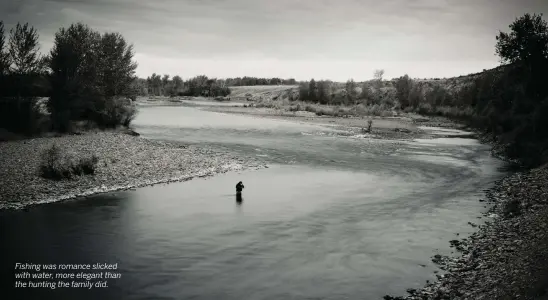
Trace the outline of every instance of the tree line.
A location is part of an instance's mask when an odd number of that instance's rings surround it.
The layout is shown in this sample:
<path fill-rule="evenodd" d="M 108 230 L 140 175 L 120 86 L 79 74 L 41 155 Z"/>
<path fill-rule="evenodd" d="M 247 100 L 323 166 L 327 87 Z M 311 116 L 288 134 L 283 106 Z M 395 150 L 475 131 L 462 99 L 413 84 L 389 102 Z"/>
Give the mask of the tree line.
<path fill-rule="evenodd" d="M 271 78 L 264 78 L 252 77 L 244 76 L 246 77 L 227 78 L 226 81 L 227 86 L 245 86 L 268 85 L 296 85 L 297 81 L 293 78 L 285 79 L 275 77 Z"/>
<path fill-rule="evenodd" d="M 379 106 L 385 109 L 411 111 L 426 115 L 441 115 L 462 121 L 491 135 L 501 144 L 505 145 L 504 153 L 507 157 L 519 159 L 527 165 L 533 166 L 548 161 L 548 92 L 548 25 L 541 14 L 527 14 L 515 20 L 509 27 L 510 32 L 500 32 L 496 37 L 495 53 L 501 58 L 502 65 L 492 70 L 451 79 L 439 79 L 427 81 L 411 79 L 408 75 L 389 81 L 382 81 L 382 71 L 376 72 L 374 80 L 358 84 L 350 79 L 344 86 L 328 81 L 314 81 L 302 82 L 299 86 L 299 99 L 303 101 L 334 105 L 355 104 Z"/>
<path fill-rule="evenodd" d="M 4 27 L 4 23 L 0 20 L 0 127 L 16 133 L 34 134 L 41 130 L 70 131 L 73 123 L 77 121 L 90 121 L 101 127 L 114 127 L 120 125 L 129 125 L 136 112 L 127 100 L 135 96 L 133 85 L 137 64 L 133 60 L 133 46 L 127 43 L 121 34 L 113 32 L 100 33 L 81 23 L 75 23 L 66 28 L 60 28 L 55 34 L 53 48 L 46 54 L 40 54 L 39 37 L 36 29 L 28 24 L 18 24 L 10 30 L 7 39 Z M 44 102 L 39 101 L 39 97 L 47 97 Z"/>
<path fill-rule="evenodd" d="M 424 114 L 435 114 L 458 118 L 473 126 L 493 135 L 497 141 L 505 145 L 504 154 L 511 158 L 518 158 L 527 165 L 534 166 L 548 161 L 548 90 L 547 80 L 548 76 L 548 24 L 543 18 L 543 14 L 527 14 L 515 20 L 509 27 L 510 32 L 500 32 L 496 37 L 495 51 L 503 63 L 500 67 L 485 72 L 472 78 L 470 83 L 452 92 L 437 84 L 425 93 L 421 93 L 420 84 L 404 76 L 396 80 L 397 97 L 402 107 L 415 109 Z"/>
<path fill-rule="evenodd" d="M 310 81 L 304 81 L 299 83 L 299 94 L 298 99 L 302 101 L 330 105 L 354 105 L 358 104 L 369 105 L 381 104 L 392 105 L 394 100 L 388 97 L 384 88 L 388 82 L 383 81 L 384 70 L 376 70 L 374 73 L 374 79 L 368 82 L 358 83 L 351 79 L 342 85 L 339 83 L 328 80 L 320 80 L 316 81 L 313 77 Z"/>
<path fill-rule="evenodd" d="M 154 73 L 145 79 L 140 78 L 136 78 L 133 84 L 134 88 L 138 95 L 143 96 L 204 96 L 209 97 L 226 96 L 230 94 L 230 86 L 244 86 L 267 85 L 296 85 L 297 81 L 294 79 L 268 78 L 246 77 L 229 78 L 225 79 L 210 78 L 204 75 L 197 76 L 186 80 L 177 75 L 172 77 L 166 74 L 164 75 Z"/>
<path fill-rule="evenodd" d="M 183 80 L 180 76 L 177 75 L 172 78 L 168 75 L 161 76 L 155 73 L 145 79 L 136 79 L 134 84 L 137 86 L 138 94 L 141 96 L 168 96 L 172 97 L 177 96 L 200 96 L 211 97 L 226 96 L 230 94 L 230 90 L 223 79 L 209 78 L 204 75 L 197 76 L 187 80 Z"/>

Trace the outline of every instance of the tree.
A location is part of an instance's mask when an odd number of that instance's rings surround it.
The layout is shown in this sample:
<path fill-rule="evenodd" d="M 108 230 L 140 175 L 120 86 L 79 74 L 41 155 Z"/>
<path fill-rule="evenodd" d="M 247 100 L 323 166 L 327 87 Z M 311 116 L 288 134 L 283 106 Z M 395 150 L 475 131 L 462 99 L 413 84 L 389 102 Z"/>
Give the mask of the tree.
<path fill-rule="evenodd" d="M 132 84 L 132 88 L 137 96 L 147 96 L 148 94 L 148 83 L 150 79 L 150 77 L 146 79 L 138 78 L 137 77 L 133 80 Z"/>
<path fill-rule="evenodd" d="M 378 81 L 382 81 L 383 80 L 383 76 L 385 72 L 383 69 L 379 69 L 374 71 L 374 80 Z"/>
<path fill-rule="evenodd" d="M 9 41 L 6 50 L 3 24 L 1 24 L 0 36 L 0 43 L 1 77 L 2 81 L 1 92 L 5 97 L 1 103 L 0 112 L 0 127 L 16 132 L 24 133 L 29 135 L 35 133 L 39 128 L 37 123 L 38 117 L 38 109 L 36 105 L 37 100 L 36 93 L 36 86 L 43 74 L 44 68 L 43 59 L 39 52 L 38 34 L 34 28 L 26 24 L 22 25 L 18 23 L 15 28 L 10 29 Z"/>
<path fill-rule="evenodd" d="M 134 96 L 132 93 L 131 84 L 135 78 L 135 71 L 137 67 L 137 63 L 133 61 L 134 52 L 133 51 L 133 45 L 128 45 L 123 36 L 118 33 L 105 33 L 101 38 L 101 60 L 102 88 L 105 97 L 130 97 Z"/>
<path fill-rule="evenodd" d="M 155 95 L 156 96 L 160 96 L 161 89 L 162 85 L 161 77 L 159 74 L 153 73 L 150 79 L 151 94 Z"/>
<path fill-rule="evenodd" d="M 317 88 L 316 81 L 312 78 L 309 83 L 309 86 L 308 93 L 309 91 L 308 100 L 315 102 L 317 101 Z"/>
<path fill-rule="evenodd" d="M 174 84 L 174 88 L 176 93 L 178 93 L 182 91 L 184 86 L 184 83 L 181 77 L 177 75 L 175 76 L 174 76 L 172 80 Z"/>
<path fill-rule="evenodd" d="M 397 98 L 399 102 L 401 107 L 404 108 L 410 105 L 410 100 L 409 98 L 412 87 L 413 82 L 412 81 L 407 74 L 397 79 L 395 84 L 396 92 L 396 98 Z"/>
<path fill-rule="evenodd" d="M 357 96 L 356 88 L 356 84 L 354 80 L 352 79 L 351 79 L 347 81 L 345 87 L 346 87 L 347 97 L 349 98 L 350 102 L 354 102 Z"/>
<path fill-rule="evenodd" d="M 10 71 L 15 74 L 32 74 L 41 73 L 44 69 L 43 59 L 39 53 L 38 33 L 34 27 L 29 27 L 28 22 L 23 25 L 18 23 L 15 28 L 10 30 L 10 36 L 8 48 L 11 64 Z"/>
<path fill-rule="evenodd" d="M 309 84 L 308 84 L 305 82 L 301 82 L 299 85 L 299 100 L 302 101 L 307 101 L 309 96 Z"/>
<path fill-rule="evenodd" d="M 381 89 L 383 85 L 383 80 L 384 70 L 380 69 L 374 71 L 374 85 L 375 89 L 372 95 L 374 102 L 380 102 Z"/>
<path fill-rule="evenodd" d="M 497 42 L 496 47 L 496 52 L 503 62 L 515 63 L 516 62 L 530 62 L 548 59 L 548 26 L 546 21 L 542 19 L 542 14 L 527 14 L 515 20 L 509 27 L 512 31 L 509 33 L 500 32 L 496 38 Z"/>
<path fill-rule="evenodd" d="M 426 102 L 433 106 L 448 105 L 452 104 L 451 101 L 452 100 L 450 95 L 446 89 L 442 86 L 438 84 L 436 84 L 432 89 L 426 93 L 425 98 Z"/>
<path fill-rule="evenodd" d="M 0 76 L 6 75 L 9 69 L 10 64 L 9 57 L 9 53 L 7 49 L 6 41 L 5 36 L 4 25 L 3 21 L 0 21 Z"/>
<path fill-rule="evenodd" d="M 137 93 L 134 73 L 137 65 L 133 60 L 133 46 L 127 44 L 124 38 L 118 33 L 106 33 L 102 35 L 81 23 L 71 24 L 68 29 L 62 28 L 56 33 L 53 47 L 50 53 L 49 65 L 51 70 L 52 94 L 50 98 L 49 105 L 55 130 L 62 131 L 70 130 L 70 121 L 83 119 L 96 121 L 97 125 L 111 127 L 119 124 L 127 125 L 134 114 L 128 107 L 126 99 L 135 97 Z"/>
<path fill-rule="evenodd" d="M 318 97 L 317 98 L 318 102 L 322 104 L 327 104 L 330 102 L 329 95 L 330 83 L 327 81 L 323 80 L 317 82 Z"/>
<path fill-rule="evenodd" d="M 513 97 L 516 98 L 521 98 L 520 103 L 516 103 L 519 107 L 521 104 L 532 109 L 533 103 L 543 101 L 548 95 L 548 90 L 545 80 L 547 76 L 548 62 L 548 25 L 546 21 L 542 19 L 542 14 L 527 14 L 517 19 L 508 27 L 512 30 L 508 33 L 500 32 L 497 37 L 496 52 L 500 57 L 502 62 L 510 63 L 515 72 L 510 70 L 507 75 L 512 74 L 513 87 L 519 82 L 525 89 L 525 97 Z M 529 101 L 528 105 L 522 102 Z"/>
<path fill-rule="evenodd" d="M 54 44 L 49 56 L 49 66 L 51 73 L 52 94 L 48 103 L 49 108 L 52 114 L 52 121 L 54 129 L 62 132 L 70 130 L 70 120 L 74 119 L 87 118 L 93 111 L 97 97 L 100 92 L 98 75 L 99 71 L 99 48 L 100 34 L 82 23 L 71 24 L 67 29 L 61 27 L 55 35 Z"/>
<path fill-rule="evenodd" d="M 101 38 L 99 45 L 100 57 L 100 76 L 99 76 L 101 95 L 96 101 L 95 120 L 100 126 L 113 127 L 120 124 L 125 126 L 129 125 L 134 112 L 127 110 L 127 100 L 130 99 L 134 100 L 136 96 L 135 92 L 132 88 L 132 84 L 135 78 L 135 71 L 137 67 L 137 63 L 133 61 L 133 45 L 129 45 L 121 34 L 117 33 L 104 33 Z"/>

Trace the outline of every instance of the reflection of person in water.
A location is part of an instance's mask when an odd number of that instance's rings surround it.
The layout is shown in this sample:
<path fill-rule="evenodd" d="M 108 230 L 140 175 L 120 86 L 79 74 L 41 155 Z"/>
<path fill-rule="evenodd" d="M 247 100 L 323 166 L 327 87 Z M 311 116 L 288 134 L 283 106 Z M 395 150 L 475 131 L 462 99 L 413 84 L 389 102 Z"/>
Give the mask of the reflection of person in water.
<path fill-rule="evenodd" d="M 236 196 L 236 200 L 237 204 L 241 204 L 243 201 L 242 195 L 241 193 L 237 193 Z"/>
<path fill-rule="evenodd" d="M 240 180 L 236 186 L 236 200 L 239 204 L 240 203 L 243 201 L 242 195 L 242 191 L 244 187 L 243 183 Z"/>

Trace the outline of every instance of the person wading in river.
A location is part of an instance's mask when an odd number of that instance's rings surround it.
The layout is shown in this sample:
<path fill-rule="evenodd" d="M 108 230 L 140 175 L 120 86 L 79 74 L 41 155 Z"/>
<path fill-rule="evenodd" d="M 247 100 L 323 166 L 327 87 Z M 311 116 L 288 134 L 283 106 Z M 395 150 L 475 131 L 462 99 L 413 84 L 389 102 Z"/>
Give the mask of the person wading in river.
<path fill-rule="evenodd" d="M 243 201 L 242 196 L 241 194 L 244 187 L 244 186 L 241 180 L 236 186 L 236 200 L 239 204 L 240 203 Z"/>
<path fill-rule="evenodd" d="M 244 186 L 241 180 L 236 186 L 236 191 L 237 193 L 241 193 L 244 188 Z"/>

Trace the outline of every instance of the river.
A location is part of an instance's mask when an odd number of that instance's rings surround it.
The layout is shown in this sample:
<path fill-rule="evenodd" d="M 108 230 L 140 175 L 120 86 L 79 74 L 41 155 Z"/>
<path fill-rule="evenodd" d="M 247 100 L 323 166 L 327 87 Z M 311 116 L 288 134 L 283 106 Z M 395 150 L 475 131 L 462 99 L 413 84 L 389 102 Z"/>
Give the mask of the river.
<path fill-rule="evenodd" d="M 452 138 L 406 141 L 382 140 L 353 135 L 331 126 L 208 112 L 191 107 L 171 106 L 148 106 L 142 108 L 134 123 L 137 131 L 146 138 L 205 145 L 247 157 L 258 156 L 267 162 L 269 168 L 251 171 L 232 172 L 208 178 L 94 196 L 76 200 L 33 207 L 27 211 L 11 211 L 2 213 L 2 233 L 9 263 L 23 262 L 50 263 L 117 263 L 122 279 L 110 280 L 108 288 L 85 291 L 80 289 L 57 289 L 49 292 L 56 299 L 330 299 L 381 299 L 384 294 L 403 295 L 407 288 L 417 288 L 434 279 L 435 265 L 430 261 L 433 254 L 450 254 L 449 240 L 465 236 L 475 230 L 467 222 L 479 223 L 485 205 L 478 201 L 483 195 L 482 191 L 503 176 L 502 163 L 490 156 L 488 147 L 472 139 Z M 234 187 L 239 180 L 244 182 L 243 203 L 235 202 Z M 43 292 L 38 289 L 27 289 L 24 298 L 29 299 Z"/>

